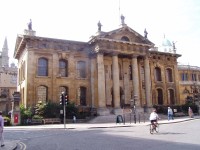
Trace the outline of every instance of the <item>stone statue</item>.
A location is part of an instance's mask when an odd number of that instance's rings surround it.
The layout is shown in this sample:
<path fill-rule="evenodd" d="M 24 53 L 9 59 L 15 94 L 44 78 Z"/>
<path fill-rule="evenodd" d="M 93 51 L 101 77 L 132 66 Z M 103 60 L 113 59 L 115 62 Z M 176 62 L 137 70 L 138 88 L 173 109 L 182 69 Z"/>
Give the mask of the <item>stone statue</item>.
<path fill-rule="evenodd" d="M 101 30 L 102 23 L 101 25 L 100 20 L 97 25 L 98 25 L 98 31 L 102 31 Z"/>
<path fill-rule="evenodd" d="M 30 22 L 28 24 L 28 30 L 32 30 L 32 20 L 30 18 Z"/>
<path fill-rule="evenodd" d="M 125 18 L 122 14 L 121 16 L 121 24 L 124 25 L 125 24 L 125 20 L 124 22 Z"/>
<path fill-rule="evenodd" d="M 147 40 L 148 31 L 147 33 L 146 29 L 145 27 L 144 34 L 144 36 Z"/>
<path fill-rule="evenodd" d="M 177 50 L 176 49 L 175 43 L 177 42 L 172 41 L 173 50 Z"/>

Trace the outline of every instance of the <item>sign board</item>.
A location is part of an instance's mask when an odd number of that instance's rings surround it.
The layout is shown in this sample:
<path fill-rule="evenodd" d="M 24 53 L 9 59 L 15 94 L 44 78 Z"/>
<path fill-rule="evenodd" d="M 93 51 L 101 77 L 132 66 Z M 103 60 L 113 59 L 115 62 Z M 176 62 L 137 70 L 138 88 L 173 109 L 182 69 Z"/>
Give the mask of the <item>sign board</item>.
<path fill-rule="evenodd" d="M 13 96 L 14 101 L 20 101 L 21 97 L 21 96 L 20 92 L 15 92 L 14 91 Z"/>

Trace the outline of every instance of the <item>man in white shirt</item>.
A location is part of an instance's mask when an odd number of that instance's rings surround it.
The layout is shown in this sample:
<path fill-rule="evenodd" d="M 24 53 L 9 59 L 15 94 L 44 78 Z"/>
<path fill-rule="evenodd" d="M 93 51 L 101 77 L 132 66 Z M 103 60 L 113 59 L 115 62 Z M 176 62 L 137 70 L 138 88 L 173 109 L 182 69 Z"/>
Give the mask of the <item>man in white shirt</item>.
<path fill-rule="evenodd" d="M 0 110 L 0 135 L 1 147 L 5 146 L 4 143 L 3 131 L 4 129 L 4 118 L 2 117 L 2 113 Z"/>
<path fill-rule="evenodd" d="M 159 118 L 158 113 L 157 115 L 156 110 L 155 107 L 150 115 L 150 116 L 149 120 L 151 121 L 151 124 L 153 124 L 157 123 L 157 121 Z"/>

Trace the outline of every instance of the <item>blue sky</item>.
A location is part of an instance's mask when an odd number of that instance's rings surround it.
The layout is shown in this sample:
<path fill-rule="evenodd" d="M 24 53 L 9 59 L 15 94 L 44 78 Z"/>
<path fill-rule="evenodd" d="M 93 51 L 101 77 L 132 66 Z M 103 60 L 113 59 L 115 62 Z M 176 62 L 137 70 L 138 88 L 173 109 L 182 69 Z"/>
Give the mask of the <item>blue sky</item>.
<path fill-rule="evenodd" d="M 97 29 L 97 24 L 99 20 L 102 24 L 102 31 L 110 31 L 119 28 L 120 22 L 119 18 L 122 13 L 125 17 L 125 23 L 134 30 L 143 35 L 144 29 L 146 28 L 148 32 L 148 38 L 159 47 L 163 39 L 164 35 L 171 41 L 176 41 L 177 53 L 183 56 L 177 60 L 180 64 L 191 65 L 200 67 L 198 52 L 200 49 L 200 0 L 119 0 L 51 0 L 8 0 L 0 2 L 0 17 L 1 21 L 0 28 L 0 48 L 2 49 L 5 37 L 7 37 L 9 50 L 9 56 L 12 58 L 14 50 L 17 34 L 22 34 L 27 27 L 27 23 L 32 19 L 33 25 L 33 30 L 35 30 L 37 36 L 80 41 L 88 41 L 90 37 L 96 33 Z"/>

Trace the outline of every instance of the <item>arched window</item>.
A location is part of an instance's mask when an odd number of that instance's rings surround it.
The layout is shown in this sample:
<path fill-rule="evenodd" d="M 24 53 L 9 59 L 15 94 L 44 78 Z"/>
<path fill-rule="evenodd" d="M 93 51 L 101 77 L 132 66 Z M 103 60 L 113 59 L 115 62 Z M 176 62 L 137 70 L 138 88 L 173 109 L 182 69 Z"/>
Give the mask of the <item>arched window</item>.
<path fill-rule="evenodd" d="M 48 76 L 48 60 L 45 58 L 39 58 L 38 61 L 38 76 Z"/>
<path fill-rule="evenodd" d="M 80 105 L 85 106 L 86 106 L 86 91 L 87 91 L 86 87 L 80 87 Z"/>
<path fill-rule="evenodd" d="M 158 81 L 162 81 L 161 74 L 161 69 L 159 67 L 155 67 L 155 80 Z"/>
<path fill-rule="evenodd" d="M 172 71 L 173 70 L 169 68 L 167 69 L 166 70 L 166 74 L 167 82 L 173 82 Z"/>
<path fill-rule="evenodd" d="M 128 37 L 126 36 L 124 36 L 120 39 L 123 41 L 130 41 Z"/>
<path fill-rule="evenodd" d="M 64 60 L 59 60 L 59 73 L 61 77 L 67 77 L 68 75 L 68 61 Z"/>
<path fill-rule="evenodd" d="M 83 61 L 78 61 L 77 66 L 77 76 L 80 78 L 86 78 L 86 63 Z"/>
<path fill-rule="evenodd" d="M 43 85 L 37 87 L 37 101 L 39 102 L 46 103 L 47 102 L 48 94 L 48 88 L 45 86 L 41 86 Z"/>
<path fill-rule="evenodd" d="M 162 89 L 157 89 L 157 100 L 159 105 L 163 105 L 163 93 Z"/>
<path fill-rule="evenodd" d="M 168 92 L 168 96 L 169 104 L 173 105 L 174 103 L 175 105 L 175 99 L 174 90 L 173 89 L 169 89 Z"/>

